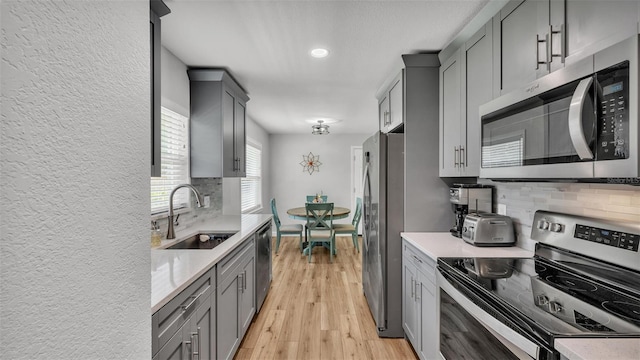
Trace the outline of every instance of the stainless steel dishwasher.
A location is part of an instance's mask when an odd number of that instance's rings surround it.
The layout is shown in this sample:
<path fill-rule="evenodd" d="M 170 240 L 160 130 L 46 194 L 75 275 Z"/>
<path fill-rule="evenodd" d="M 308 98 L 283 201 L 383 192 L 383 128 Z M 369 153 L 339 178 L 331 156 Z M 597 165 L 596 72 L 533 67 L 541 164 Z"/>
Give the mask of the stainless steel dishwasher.
<path fill-rule="evenodd" d="M 271 237 L 271 223 L 266 224 L 256 232 L 256 309 L 256 313 L 259 312 L 263 304 L 270 286 L 272 275 Z"/>

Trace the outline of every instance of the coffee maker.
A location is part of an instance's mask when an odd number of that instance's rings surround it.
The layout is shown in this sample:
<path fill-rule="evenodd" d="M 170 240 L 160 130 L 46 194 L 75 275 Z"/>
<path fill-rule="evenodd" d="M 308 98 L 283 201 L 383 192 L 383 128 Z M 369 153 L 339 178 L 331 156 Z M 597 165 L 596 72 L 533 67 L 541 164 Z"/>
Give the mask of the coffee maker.
<path fill-rule="evenodd" d="M 450 189 L 450 201 L 452 204 L 452 209 L 455 215 L 455 220 L 454 227 L 450 231 L 455 237 L 461 237 L 462 230 L 465 218 L 468 213 L 492 213 L 492 187 L 488 185 L 476 184 L 454 184 Z"/>

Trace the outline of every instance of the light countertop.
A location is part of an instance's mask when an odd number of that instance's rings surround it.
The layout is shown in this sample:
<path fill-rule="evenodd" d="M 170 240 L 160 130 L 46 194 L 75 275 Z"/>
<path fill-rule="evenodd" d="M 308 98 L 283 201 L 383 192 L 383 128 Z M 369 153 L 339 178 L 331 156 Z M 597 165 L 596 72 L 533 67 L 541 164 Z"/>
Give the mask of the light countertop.
<path fill-rule="evenodd" d="M 179 293 L 237 247 L 241 243 L 254 233 L 263 225 L 271 221 L 272 214 L 248 214 L 235 216 L 222 216 L 199 222 L 184 230 L 176 232 L 176 240 L 162 240 L 161 246 L 151 249 L 151 298 L 152 314 L 157 311 Z M 163 250 L 167 247 L 184 239 L 199 233 L 214 232 L 236 232 L 236 234 L 211 250 Z"/>
<path fill-rule="evenodd" d="M 505 257 L 524 258 L 533 256 L 534 252 L 513 246 L 509 247 L 479 247 L 468 244 L 460 238 L 455 237 L 448 232 L 402 232 L 401 236 L 422 251 L 431 258 L 436 259 L 440 257 Z"/>
<path fill-rule="evenodd" d="M 516 247 L 475 247 L 448 233 L 440 232 L 423 233 L 401 233 L 402 237 L 432 258 L 445 257 L 532 257 L 534 252 Z M 555 347 L 561 354 L 571 360 L 600 360 L 605 359 L 628 360 L 640 360 L 640 339 L 621 339 L 609 338 L 605 339 L 583 338 L 561 338 L 555 340 Z"/>
<path fill-rule="evenodd" d="M 613 338 L 605 339 L 579 339 L 566 338 L 555 340 L 555 346 L 558 351 L 570 360 L 599 360 L 604 359 L 627 360 L 636 360 L 640 359 L 640 339 L 617 339 Z"/>

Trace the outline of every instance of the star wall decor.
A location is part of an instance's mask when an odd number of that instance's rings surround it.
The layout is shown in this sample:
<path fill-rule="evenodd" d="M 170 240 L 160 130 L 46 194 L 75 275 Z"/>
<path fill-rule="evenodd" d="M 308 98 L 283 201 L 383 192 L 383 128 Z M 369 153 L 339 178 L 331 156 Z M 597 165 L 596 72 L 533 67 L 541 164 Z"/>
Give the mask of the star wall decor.
<path fill-rule="evenodd" d="M 314 171 L 318 171 L 319 173 L 319 166 L 323 164 L 319 161 L 319 155 L 313 155 L 311 151 L 308 155 L 302 155 L 303 159 L 304 160 L 300 162 L 300 164 L 303 168 L 303 172 L 306 171 L 311 175 Z"/>

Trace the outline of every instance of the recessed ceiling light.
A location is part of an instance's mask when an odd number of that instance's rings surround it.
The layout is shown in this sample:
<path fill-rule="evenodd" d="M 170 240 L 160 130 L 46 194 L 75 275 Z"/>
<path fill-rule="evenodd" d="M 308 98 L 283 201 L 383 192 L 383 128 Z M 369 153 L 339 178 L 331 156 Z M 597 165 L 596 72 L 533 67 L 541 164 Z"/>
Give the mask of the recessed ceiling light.
<path fill-rule="evenodd" d="M 310 52 L 311 56 L 317 58 L 322 58 L 326 57 L 329 53 L 330 52 L 326 49 L 322 48 L 315 48 L 317 49 L 312 49 Z"/>

